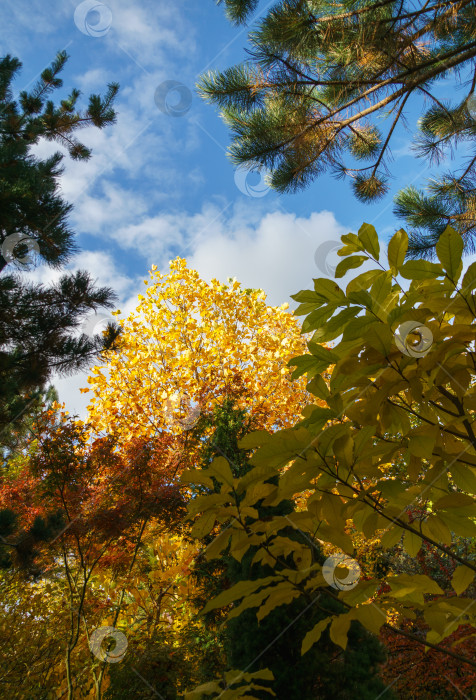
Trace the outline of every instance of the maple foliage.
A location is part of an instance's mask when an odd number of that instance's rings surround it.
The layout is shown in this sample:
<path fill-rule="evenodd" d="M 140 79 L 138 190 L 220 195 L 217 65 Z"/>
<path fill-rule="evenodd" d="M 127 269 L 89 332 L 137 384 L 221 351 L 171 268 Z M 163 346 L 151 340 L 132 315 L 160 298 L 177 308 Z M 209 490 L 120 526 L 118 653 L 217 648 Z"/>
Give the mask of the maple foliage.
<path fill-rule="evenodd" d="M 17 636 L 24 634 L 26 618 L 32 620 L 26 627 L 32 630 L 32 644 L 38 642 L 38 653 L 28 655 L 31 683 L 62 689 L 69 697 L 99 695 L 105 671 L 89 651 L 89 640 L 93 630 L 106 624 L 124 626 L 126 612 L 137 627 L 143 624 L 143 615 L 139 614 L 141 600 L 135 575 L 140 572 L 145 581 L 142 585 L 152 599 L 160 586 L 160 577 L 147 575 L 152 566 L 142 553 L 146 540 L 155 542 L 158 550 L 161 537 L 177 528 L 185 511 L 183 496 L 174 480 L 177 464 L 175 452 L 170 450 L 171 436 L 164 434 L 151 440 L 135 440 L 119 446 L 110 436 L 95 438 L 88 424 L 71 419 L 56 406 L 39 419 L 31 449 L 2 479 L 0 487 L 0 510 L 15 513 L 16 529 L 1 543 L 12 550 L 12 565 L 4 575 L 1 605 L 24 621 Z M 3 628 L 0 640 L 6 671 L 3 682 L 11 697 L 21 697 L 15 689 L 19 664 L 24 653 L 17 638 L 14 644 Z M 47 523 L 52 513 L 56 519 L 56 529 L 32 541 L 32 524 Z M 56 643 L 52 654 L 48 626 L 55 619 Z M 168 587 L 178 577 L 169 562 Z M 196 548 L 189 545 L 180 551 L 192 558 Z M 162 606 L 162 612 L 153 616 L 158 625 L 166 612 L 166 606 Z"/>

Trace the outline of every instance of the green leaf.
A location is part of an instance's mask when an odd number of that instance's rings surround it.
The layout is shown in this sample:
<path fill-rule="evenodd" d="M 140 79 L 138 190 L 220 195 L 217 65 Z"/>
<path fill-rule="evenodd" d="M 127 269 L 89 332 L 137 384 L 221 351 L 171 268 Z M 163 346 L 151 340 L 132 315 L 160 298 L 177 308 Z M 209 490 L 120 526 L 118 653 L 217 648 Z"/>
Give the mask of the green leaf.
<path fill-rule="evenodd" d="M 330 394 L 329 389 L 325 381 L 322 376 L 318 374 L 306 385 L 306 390 L 319 398 L 325 400 L 329 397 Z"/>
<path fill-rule="evenodd" d="M 453 574 L 451 583 L 454 591 L 459 595 L 466 590 L 473 580 L 476 573 L 464 565 L 459 565 L 455 570 Z"/>
<path fill-rule="evenodd" d="M 253 484 L 247 489 L 245 498 L 242 502 L 242 505 L 254 505 L 260 500 L 269 496 L 272 492 L 276 490 L 276 486 L 273 484 L 260 482 Z"/>
<path fill-rule="evenodd" d="M 296 367 L 291 376 L 293 380 L 305 374 L 307 374 L 310 379 L 319 373 L 327 369 L 327 368 L 332 361 L 328 361 L 320 360 L 313 355 L 307 354 L 293 358 L 288 362 L 288 366 L 294 366 Z"/>
<path fill-rule="evenodd" d="M 366 251 L 369 252 L 377 261 L 379 258 L 379 254 L 380 250 L 378 236 L 374 227 L 369 224 L 365 223 L 359 228 L 358 235 L 359 239 L 362 243 Z"/>
<path fill-rule="evenodd" d="M 460 234 L 450 227 L 447 227 L 440 237 L 436 245 L 436 251 L 438 258 L 443 266 L 449 277 L 452 281 L 456 282 L 461 271 L 462 256 L 464 245 L 463 240 Z"/>
<path fill-rule="evenodd" d="M 352 292 L 358 292 L 370 288 L 376 281 L 380 277 L 386 274 L 386 272 L 382 270 L 374 269 L 363 273 L 352 279 L 348 284 L 346 288 L 346 294 L 348 295 Z"/>
<path fill-rule="evenodd" d="M 343 340 L 346 341 L 354 340 L 358 338 L 363 338 L 368 328 L 379 322 L 375 320 L 375 317 L 365 316 L 358 316 L 349 322 L 343 332 Z"/>
<path fill-rule="evenodd" d="M 310 429 L 314 433 L 321 430 L 324 425 L 330 420 L 336 417 L 335 411 L 328 408 L 317 406 L 313 406 L 311 411 L 307 417 L 303 424 Z"/>
<path fill-rule="evenodd" d="M 357 268 L 361 266 L 363 262 L 364 262 L 368 259 L 367 256 L 360 255 L 356 256 L 350 256 L 339 262 L 335 270 L 335 277 L 338 278 L 342 277 L 350 269 Z"/>
<path fill-rule="evenodd" d="M 476 537 L 476 524 L 469 518 L 460 516 L 457 511 L 443 511 L 438 515 L 450 529 L 454 533 L 463 537 Z"/>
<path fill-rule="evenodd" d="M 342 520 L 336 527 L 321 521 L 318 532 L 324 541 L 329 542 L 333 544 L 345 552 L 351 552 L 353 549 L 353 543 L 351 537 L 343 531 Z"/>
<path fill-rule="evenodd" d="M 400 269 L 400 275 L 406 279 L 424 280 L 437 278 L 442 275 L 443 271 L 441 265 L 420 259 L 418 260 L 408 260 Z"/>
<path fill-rule="evenodd" d="M 340 598 L 353 607 L 368 601 L 369 599 L 373 598 L 381 584 L 380 581 L 374 579 L 372 580 L 365 580 L 361 581 L 353 588 L 349 590 L 344 590 L 340 592 Z"/>
<path fill-rule="evenodd" d="M 321 304 L 325 302 L 325 299 L 314 291 L 310 290 L 303 290 L 293 295 L 290 295 L 292 299 L 300 303 L 306 303 Z"/>
<path fill-rule="evenodd" d="M 317 343 L 311 341 L 308 345 L 313 357 L 317 358 L 327 364 L 327 366 L 334 364 L 340 360 L 340 357 L 334 352 L 333 352 L 324 346 Z M 292 363 L 292 359 L 288 364 L 291 365 Z"/>
<path fill-rule="evenodd" d="M 384 357 L 388 356 L 392 349 L 394 340 L 394 335 L 388 326 L 382 323 L 376 322 L 365 330 L 364 340 L 368 342 L 369 345 L 379 351 Z"/>
<path fill-rule="evenodd" d="M 355 317 L 361 310 L 358 306 L 353 306 L 344 309 L 316 330 L 312 338 L 312 342 L 329 342 L 333 340 L 342 333 L 342 330 L 349 321 L 351 319 Z"/>
<path fill-rule="evenodd" d="M 328 302 L 339 304 L 346 304 L 346 298 L 342 289 L 334 282 L 326 278 L 319 278 L 314 280 L 315 289 L 317 293 L 325 298 Z"/>
<path fill-rule="evenodd" d="M 208 682 L 197 687 L 192 691 L 186 692 L 184 696 L 185 700 L 200 700 L 204 694 L 219 693 L 221 690 L 220 684 L 217 682 Z"/>
<path fill-rule="evenodd" d="M 454 463 L 450 469 L 453 479 L 457 486 L 467 493 L 476 495 L 476 469 L 464 464 Z"/>
<path fill-rule="evenodd" d="M 307 315 L 314 311 L 316 308 L 316 304 L 314 303 L 301 303 L 293 312 L 295 316 L 298 316 Z"/>
<path fill-rule="evenodd" d="M 230 620 L 241 615 L 241 613 L 248 609 L 259 607 L 268 596 L 269 596 L 273 589 L 271 587 L 267 587 L 267 588 L 247 596 L 244 599 L 239 605 L 235 607 L 229 612 L 227 616 L 227 620 Z"/>
<path fill-rule="evenodd" d="M 397 574 L 399 575 L 387 579 L 387 582 L 390 586 L 394 597 L 398 598 L 402 598 L 415 591 L 424 594 L 443 594 L 443 591 L 437 583 L 424 574 Z"/>
<path fill-rule="evenodd" d="M 302 644 L 301 651 L 301 655 L 304 655 L 320 638 L 323 632 L 328 626 L 333 618 L 329 617 L 319 621 L 305 636 Z"/>
<path fill-rule="evenodd" d="M 321 327 L 328 319 L 333 314 L 336 307 L 333 305 L 328 304 L 322 308 L 317 309 L 311 312 L 304 320 L 302 326 L 302 333 L 307 333 L 311 331 Z"/>
<path fill-rule="evenodd" d="M 223 551 L 227 548 L 231 533 L 229 529 L 228 530 L 224 530 L 215 537 L 212 542 L 208 545 L 204 551 L 205 556 L 209 561 L 219 557 Z"/>
<path fill-rule="evenodd" d="M 476 262 L 473 262 L 468 268 L 464 276 L 461 284 L 462 292 L 469 292 L 476 287 Z"/>
<path fill-rule="evenodd" d="M 369 310 L 371 310 L 374 305 L 372 295 L 367 291 L 362 289 L 359 291 L 354 291 L 348 292 L 348 301 L 352 303 L 352 304 L 356 304 Z"/>
<path fill-rule="evenodd" d="M 398 271 L 404 262 L 406 253 L 408 248 L 408 236 L 404 229 L 399 229 L 392 237 L 389 243 L 387 252 L 389 265 Z"/>

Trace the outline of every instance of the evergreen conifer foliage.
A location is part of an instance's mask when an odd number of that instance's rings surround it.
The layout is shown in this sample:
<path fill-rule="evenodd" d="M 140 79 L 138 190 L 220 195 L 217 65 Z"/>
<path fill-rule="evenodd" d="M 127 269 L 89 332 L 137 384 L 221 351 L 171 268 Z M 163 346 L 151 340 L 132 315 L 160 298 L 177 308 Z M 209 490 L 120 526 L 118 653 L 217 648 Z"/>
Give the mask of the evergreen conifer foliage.
<path fill-rule="evenodd" d="M 67 150 L 72 159 L 87 160 L 91 155 L 91 150 L 78 140 L 75 132 L 87 126 L 95 126 L 101 129 L 115 121 L 113 102 L 118 90 L 118 84 L 110 84 L 104 97 L 91 94 L 87 109 L 81 111 L 76 107 L 81 92 L 75 88 L 58 106 L 49 98 L 53 90 L 63 87 L 60 76 L 68 57 L 65 51 L 58 53 L 51 66 L 42 72 L 39 80 L 32 90 L 20 92 L 18 101 L 13 98 L 13 82 L 22 67 L 18 58 L 7 55 L 0 62 L 0 248 L 0 272 L 7 265 L 5 240 L 16 233 L 37 243 L 36 250 L 42 261 L 54 267 L 61 267 L 76 249 L 67 219 L 72 207 L 58 194 L 58 179 L 62 172 L 61 163 L 64 157 L 60 152 L 44 160 L 31 155 L 31 148 L 42 139 L 56 142 Z M 24 258 L 21 240 L 17 250 L 10 251 L 12 260 Z"/>
<path fill-rule="evenodd" d="M 337 177 L 350 178 L 356 198 L 364 202 L 374 201 L 388 193 L 390 149 L 399 126 L 404 123 L 411 103 L 420 98 L 423 112 L 413 141 L 416 154 L 431 166 L 460 146 L 464 146 L 463 166 L 449 170 L 430 180 L 425 192 L 408 186 L 396 197 L 396 213 L 404 218 L 411 229 L 409 255 L 432 257 L 438 237 L 449 224 L 464 237 L 467 252 L 476 249 L 476 157 L 473 147 L 476 135 L 476 0 L 413 2 L 409 0 L 346 0 L 337 3 L 326 0 L 282 0 L 273 4 L 250 33 L 250 59 L 241 65 L 203 75 L 199 86 L 202 96 L 218 105 L 233 135 L 229 153 L 234 164 L 269 170 L 269 182 L 279 192 L 292 192 L 309 185 L 317 177 L 329 171 Z M 256 0 L 224 0 L 229 18 L 236 23 L 245 22 L 258 7 Z M 441 99 L 440 82 L 449 78 L 458 80 L 464 89 Z"/>
<path fill-rule="evenodd" d="M 21 68 L 20 60 L 9 55 L 0 60 L 0 394 L 0 431 L 14 421 L 19 420 L 54 373 L 67 374 L 87 366 L 101 350 L 113 348 L 118 337 L 118 329 L 111 323 L 105 334 L 92 336 L 78 332 L 86 314 L 95 312 L 102 307 L 112 307 L 115 296 L 110 288 L 97 288 L 87 272 L 81 271 L 63 275 L 55 285 L 48 286 L 28 282 L 28 272 L 35 263 L 43 263 L 55 268 L 62 268 L 76 250 L 74 235 L 67 222 L 72 206 L 64 201 L 59 191 L 59 179 L 63 157 L 60 152 L 44 160 L 32 154 L 32 148 L 42 140 L 57 142 L 74 160 L 87 160 L 92 153 L 77 137 L 77 131 L 90 125 L 101 129 L 115 122 L 114 100 L 118 90 L 118 84 L 110 84 L 104 96 L 91 95 L 86 109 L 78 109 L 79 90 L 74 89 L 56 105 L 50 98 L 52 92 L 62 86 L 60 74 L 68 58 L 64 51 L 58 54 L 52 64 L 42 72 L 39 80 L 31 91 L 22 90 L 16 100 L 13 94 L 13 83 Z M 1 433 L 1 444 L 9 444 L 9 435 Z"/>

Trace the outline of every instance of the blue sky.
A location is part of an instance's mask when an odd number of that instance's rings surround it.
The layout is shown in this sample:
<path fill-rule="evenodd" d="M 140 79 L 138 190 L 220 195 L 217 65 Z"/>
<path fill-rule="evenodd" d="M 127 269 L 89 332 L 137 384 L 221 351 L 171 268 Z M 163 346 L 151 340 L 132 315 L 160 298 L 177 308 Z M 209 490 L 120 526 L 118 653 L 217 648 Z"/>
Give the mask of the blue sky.
<path fill-rule="evenodd" d="M 107 0 L 106 5 L 95 0 L 79 3 L 73 0 L 3 0 L 0 10 L 2 26 L 1 54 L 10 53 L 19 57 L 24 66 L 15 86 L 17 91 L 29 87 L 62 48 L 71 56 L 63 75 L 65 92 L 75 85 L 85 94 L 103 91 L 108 81 L 120 82 L 117 124 L 103 131 L 83 130 L 82 140 L 93 149 L 93 158 L 87 163 L 66 162 L 61 184 L 66 199 L 75 206 L 70 220 L 82 251 L 71 261 L 70 268 L 87 268 L 98 282 L 115 288 L 119 298 L 118 306 L 125 314 L 133 309 L 152 263 L 165 272 L 169 260 L 180 254 L 207 279 L 235 277 L 246 285 L 265 289 L 271 304 L 288 302 L 290 294 L 310 286 L 312 278 L 325 275 L 323 257 L 328 241 L 338 241 L 341 234 L 356 230 L 363 221 L 374 223 L 383 241 L 403 224 L 392 215 L 392 197 L 404 184 L 424 185 L 425 163 L 413 157 L 410 150 L 411 134 L 401 129 L 394 140 L 391 188 L 384 200 L 371 206 L 357 203 L 348 184 L 324 175 L 302 194 L 279 196 L 267 189 L 258 175 L 237 172 L 226 157 L 229 135 L 214 107 L 203 102 L 193 90 L 199 75 L 206 70 L 224 68 L 245 58 L 246 29 L 231 26 L 213 0 Z M 77 389 L 86 384 L 82 376 L 58 380 L 60 396 L 72 411 L 83 411 L 85 400 Z M 42 266 L 33 273 L 36 278 L 47 282 L 58 274 Z M 448 80 L 438 88 L 441 97 L 451 97 L 456 87 Z M 412 131 L 421 110 L 417 104 L 409 115 L 408 124 Z M 41 143 L 37 151 L 44 156 L 58 147 Z M 182 85 L 181 93 L 166 90 L 170 80 Z M 180 95 L 183 99 L 183 114 L 174 117 Z M 258 14 L 268 6 L 262 2 Z"/>

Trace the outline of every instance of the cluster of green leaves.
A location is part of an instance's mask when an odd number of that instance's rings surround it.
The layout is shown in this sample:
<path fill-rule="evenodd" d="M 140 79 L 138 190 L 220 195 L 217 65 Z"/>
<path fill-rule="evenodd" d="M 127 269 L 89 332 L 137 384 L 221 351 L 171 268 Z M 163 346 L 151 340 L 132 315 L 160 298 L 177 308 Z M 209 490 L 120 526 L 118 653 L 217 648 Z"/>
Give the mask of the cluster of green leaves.
<path fill-rule="evenodd" d="M 203 684 L 199 686 L 192 691 L 185 693 L 184 700 L 200 700 L 205 696 L 221 697 L 224 700 L 235 700 L 235 698 L 250 699 L 254 695 L 249 695 L 249 691 L 256 690 L 260 690 L 269 694 L 275 696 L 274 692 L 268 688 L 256 682 L 262 680 L 272 680 L 273 676 L 271 672 L 265 670 L 252 673 L 246 673 L 241 671 L 231 670 L 224 674 L 224 681 L 214 681 Z"/>
<path fill-rule="evenodd" d="M 260 547 L 251 546 L 242 556 L 231 555 L 227 547 L 219 557 L 210 560 L 206 555 L 215 538 L 225 532 L 232 523 L 225 520 L 201 540 L 202 553 L 194 565 L 193 574 L 200 585 L 202 601 L 196 601 L 205 621 L 216 629 L 218 622 L 224 619 L 222 641 L 227 663 L 225 670 L 240 668 L 252 673 L 268 669 L 274 677 L 271 687 L 278 697 L 298 697 L 302 700 L 313 700 L 317 697 L 328 700 L 356 691 L 363 700 L 372 700 L 385 689 L 377 673 L 378 665 L 386 658 L 381 644 L 356 622 L 352 628 L 347 650 L 341 650 L 337 658 L 327 633 L 305 658 L 301 655 L 301 640 L 311 628 L 331 612 L 343 611 L 342 604 L 323 595 L 318 602 L 300 594 L 286 596 L 267 614 L 255 613 L 256 596 L 250 595 L 249 605 L 243 604 L 235 612 L 233 599 L 221 609 L 206 604 L 218 594 L 225 598 L 229 589 L 244 582 L 253 582 L 288 570 L 294 564 L 292 550 L 273 557 L 273 566 L 257 557 Z M 252 416 L 234 406 L 230 399 L 215 408 L 213 422 L 215 429 L 204 451 L 203 467 L 207 469 L 215 456 L 225 458 L 235 479 L 243 477 L 253 468 L 249 461 L 249 451 L 238 446 L 239 441 L 249 429 Z M 282 528 L 273 533 L 276 541 L 295 540 L 312 546 L 312 561 L 323 563 L 325 559 L 318 541 L 294 529 L 286 518 L 296 510 L 292 499 L 284 499 L 278 505 L 266 506 L 256 503 L 256 520 L 266 522 L 276 515 L 282 523 Z M 194 498 L 208 494 L 220 494 L 222 483 L 213 477 L 214 491 L 202 483 L 193 485 Z M 255 688 L 254 697 L 265 700 L 268 690 Z M 254 519 L 248 514 L 245 518 L 246 525 L 251 526 Z M 236 496 L 239 504 L 247 496 L 244 492 Z M 195 478 L 192 473 L 183 477 L 186 483 Z M 278 477 L 273 475 L 268 485 L 276 485 Z"/>
<path fill-rule="evenodd" d="M 308 343 L 309 353 L 291 360 L 295 377 L 308 374 L 308 390 L 319 400 L 304 410 L 304 419 L 293 428 L 270 434 L 265 431 L 251 433 L 239 442 L 241 448 L 255 451 L 250 461 L 253 468 L 240 478 L 234 476 L 227 460 L 218 456 L 207 469 L 185 472 L 183 480 L 211 487 L 219 481 L 220 491 L 194 498 L 188 507 L 190 517 L 197 517 L 191 533 L 200 539 L 225 522 L 206 551 L 207 558 L 219 557 L 225 550 L 239 562 L 251 547 L 257 549 L 253 559 L 274 569 L 270 577 L 239 582 L 208 603 L 204 611 L 233 604 L 229 619 L 256 607 L 258 620 L 303 595 L 319 598 L 323 593 L 341 602 L 344 612 L 326 616 L 302 640 L 302 654 L 306 653 L 327 628 L 333 642 L 345 650 L 350 626 L 355 619 L 375 635 L 384 627 L 476 666 L 474 661 L 441 644 L 458 626 L 476 624 L 473 600 L 463 595 L 475 577 L 476 561 L 456 547 L 458 537 L 476 537 L 476 439 L 473 428 L 476 406 L 476 358 L 474 346 L 476 309 L 476 263 L 471 264 L 461 280 L 463 240 L 457 232 L 448 227 L 437 244 L 438 264 L 422 260 L 404 260 L 409 240 L 403 229 L 395 234 L 388 247 L 388 266 L 381 264 L 377 232 L 365 223 L 357 234 L 343 235 L 337 277 L 369 260 L 379 266 L 351 279 L 345 290 L 329 279 L 315 279 L 313 290 L 299 292 L 293 298 L 300 303 L 296 313 L 306 316 L 302 332 L 314 332 Z M 403 541 L 403 549 L 414 558 L 425 542 L 455 563 L 449 593 L 425 573 L 397 573 L 391 568 L 380 578 L 368 576 L 361 560 L 362 575 L 356 586 L 337 586 L 331 591 L 320 561 L 315 562 L 309 542 L 280 534 L 289 524 L 312 540 L 319 538 L 353 558 L 356 554 L 350 529 L 368 540 L 378 535 L 383 552 Z M 304 492 L 305 507 L 286 516 L 258 518 L 258 507 L 275 505 Z M 424 638 L 403 628 L 410 622 L 422 621 L 427 632 Z M 397 479 L 388 467 L 397 459 L 404 468 Z M 295 565 L 277 569 L 276 560 L 291 557 Z M 332 350 L 322 344 L 337 340 Z M 328 370 L 328 382 L 320 373 Z"/>

